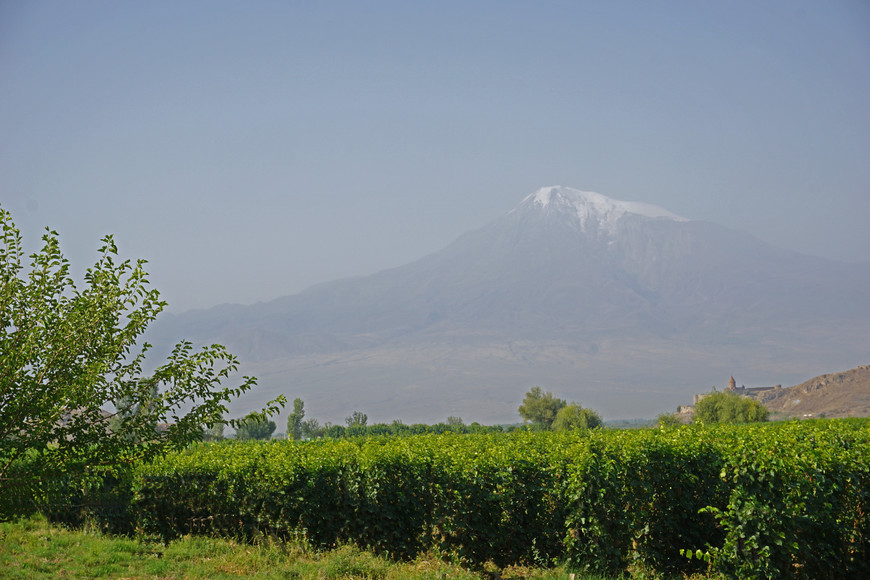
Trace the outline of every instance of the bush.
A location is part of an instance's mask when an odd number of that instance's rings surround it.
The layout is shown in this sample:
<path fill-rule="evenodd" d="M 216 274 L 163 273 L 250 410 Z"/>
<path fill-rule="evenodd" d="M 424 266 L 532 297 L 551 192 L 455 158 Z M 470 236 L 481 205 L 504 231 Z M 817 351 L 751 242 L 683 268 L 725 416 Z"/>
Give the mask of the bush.
<path fill-rule="evenodd" d="M 591 429 L 601 426 L 602 422 L 601 417 L 593 410 L 584 408 L 576 403 L 571 403 L 559 409 L 552 425 L 553 430 L 557 431 L 561 431 L 573 429 Z"/>
<path fill-rule="evenodd" d="M 194 351 L 190 342 L 180 342 L 149 377 L 141 371 L 150 345 L 140 342 L 144 332 L 165 306 L 157 291 L 149 287 L 144 261 L 119 260 L 117 248 L 111 235 L 103 238 L 97 262 L 84 274 L 84 284 L 77 285 L 70 275 L 70 265 L 61 252 L 57 232 L 46 230 L 41 250 L 30 256 L 30 266 L 25 265 L 22 241 L 9 213 L 0 207 L 0 434 L 0 488 L 9 484 L 6 473 L 38 479 L 93 477 L 93 465 L 109 471 L 115 477 L 136 462 L 146 461 L 172 450 L 179 450 L 203 437 L 203 428 L 219 421 L 227 403 L 254 387 L 256 380 L 245 376 L 238 387 L 221 386 L 238 370 L 238 360 L 217 344 Z M 276 412 L 285 400 L 281 397 L 270 403 L 269 412 Z M 158 424 L 171 422 L 166 429 L 157 429 Z"/>
<path fill-rule="evenodd" d="M 703 423 L 730 423 L 735 424 L 767 421 L 770 413 L 763 405 L 752 399 L 734 393 L 720 392 L 714 392 L 705 395 L 695 406 L 694 420 Z"/>

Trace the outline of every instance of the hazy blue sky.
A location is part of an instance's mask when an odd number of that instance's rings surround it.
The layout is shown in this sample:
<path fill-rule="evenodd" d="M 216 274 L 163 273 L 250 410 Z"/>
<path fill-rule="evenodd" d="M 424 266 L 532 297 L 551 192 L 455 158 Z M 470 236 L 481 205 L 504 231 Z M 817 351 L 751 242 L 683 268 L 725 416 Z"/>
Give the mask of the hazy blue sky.
<path fill-rule="evenodd" d="M 94 262 L 100 236 L 113 232 L 124 256 L 149 258 L 152 281 L 175 310 L 233 302 L 249 303 L 296 292 L 313 283 L 400 265 L 442 247 L 464 232 L 493 220 L 540 186 L 559 184 L 662 206 L 688 218 L 716 221 L 793 250 L 846 261 L 870 260 L 870 2 L 863 0 L 676 2 L 581 1 L 557 2 L 69 1 L 0 0 L 0 198 L 34 247 L 44 225 L 59 230 L 68 256 L 81 268 Z"/>

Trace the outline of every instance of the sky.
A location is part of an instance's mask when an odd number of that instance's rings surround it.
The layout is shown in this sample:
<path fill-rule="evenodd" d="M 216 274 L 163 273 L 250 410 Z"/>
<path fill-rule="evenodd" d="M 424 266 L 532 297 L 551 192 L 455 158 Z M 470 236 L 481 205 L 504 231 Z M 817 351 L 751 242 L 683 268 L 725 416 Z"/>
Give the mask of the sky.
<path fill-rule="evenodd" d="M 65 254 L 80 271 L 95 262 L 101 236 L 113 234 L 123 257 L 148 259 L 150 279 L 174 311 L 274 299 L 322 282 L 402 265 L 444 247 L 461 234 L 495 220 L 541 186 L 562 185 L 660 206 L 684 217 L 717 222 L 794 251 L 850 262 L 870 260 L 870 3 L 860 0 L 524 2 L 132 1 L 0 0 L 0 205 L 10 212 L 32 250 L 47 226 L 59 232 Z"/>

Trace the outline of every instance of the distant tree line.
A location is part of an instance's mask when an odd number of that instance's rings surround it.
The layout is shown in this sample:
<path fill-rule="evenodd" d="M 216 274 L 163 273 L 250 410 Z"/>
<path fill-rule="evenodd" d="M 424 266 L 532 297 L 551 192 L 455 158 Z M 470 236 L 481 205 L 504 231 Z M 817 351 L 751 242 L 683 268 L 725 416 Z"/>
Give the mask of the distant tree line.
<path fill-rule="evenodd" d="M 457 433 L 481 433 L 504 432 L 523 427 L 519 426 L 488 426 L 477 423 L 465 424 L 460 417 L 451 416 L 444 422 L 433 424 L 406 424 L 399 420 L 388 423 L 368 424 L 368 416 L 360 411 L 355 411 L 345 419 L 345 424 L 320 423 L 316 418 L 305 419 L 304 402 L 297 397 L 293 402 L 293 409 L 288 417 L 286 438 L 294 440 L 334 439 L 373 436 L 402 436 L 426 434 Z M 240 440 L 269 440 L 277 429 L 275 422 L 257 413 L 252 413 L 237 422 L 235 435 L 229 438 Z M 207 441 L 217 441 L 226 439 L 223 422 L 218 422 L 203 431 L 203 439 Z"/>
<path fill-rule="evenodd" d="M 478 423 L 465 424 L 460 417 L 451 416 L 444 422 L 433 424 L 406 424 L 399 420 L 388 423 L 368 424 L 368 416 L 360 411 L 355 411 L 345 419 L 344 424 L 321 423 L 315 418 L 306 419 L 303 400 L 296 398 L 293 402 L 293 409 L 287 419 L 286 438 L 295 440 L 333 439 L 374 436 L 400 436 L 451 433 L 488 433 L 507 432 L 518 429 L 561 431 L 604 427 L 600 414 L 575 402 L 569 403 L 536 385 L 526 393 L 518 411 L 525 423 L 521 425 L 482 425 Z M 768 420 L 768 411 L 758 402 L 736 394 L 714 391 L 703 398 L 696 407 L 694 421 L 706 423 L 746 423 Z M 238 421 L 234 438 L 238 440 L 269 440 L 276 430 L 276 424 L 261 413 L 252 413 Z M 204 433 L 203 439 L 213 441 L 223 439 L 223 423 L 217 423 Z M 674 414 L 662 414 L 656 421 L 661 426 L 679 425 L 680 421 Z M 648 424 L 632 423 L 623 428 L 652 426 Z"/>
<path fill-rule="evenodd" d="M 538 385 L 527 392 L 518 410 L 525 423 L 514 425 L 483 425 L 476 422 L 466 425 L 460 417 L 452 416 L 437 424 L 406 424 L 397 419 L 390 423 L 368 424 L 368 417 L 364 412 L 355 411 L 345 419 L 344 424 L 321 423 L 315 418 L 306 418 L 304 403 L 300 398 L 294 399 L 292 410 L 287 418 L 286 438 L 293 440 L 338 439 L 343 438 L 377 436 L 400 436 L 451 433 L 467 434 L 474 433 L 501 433 L 520 429 L 563 431 L 575 429 L 591 429 L 604 426 L 598 413 L 575 402 L 569 403 L 544 390 Z M 245 417 L 238 424 L 234 438 L 239 440 L 271 438 L 276 429 L 274 421 L 255 413 Z M 204 439 L 214 441 L 224 438 L 222 424 L 217 424 L 204 434 Z"/>
<path fill-rule="evenodd" d="M 480 433 L 503 432 L 512 428 L 499 425 L 491 426 L 482 425 L 476 422 L 468 425 L 443 422 L 435 424 L 406 424 L 399 420 L 395 420 L 391 423 L 380 423 L 369 425 L 361 425 L 357 424 L 349 426 L 333 424 L 328 424 L 304 433 L 303 439 L 338 438 L 373 436 L 403 436 L 427 434 L 438 434 L 450 432 L 455 433 Z"/>
<path fill-rule="evenodd" d="M 293 400 L 293 409 L 288 418 L 287 425 L 287 438 L 297 440 L 309 440 L 325 438 L 340 438 L 374 436 L 396 436 L 451 432 L 456 433 L 476 433 L 501 432 L 505 430 L 501 425 L 485 426 L 478 423 L 467 425 L 459 417 L 451 416 L 444 422 L 432 425 L 426 424 L 414 424 L 408 425 L 399 420 L 395 420 L 391 423 L 368 424 L 368 416 L 360 411 L 355 411 L 345 419 L 345 425 L 328 423 L 321 424 L 317 419 L 312 418 L 305 420 L 304 402 L 298 398 Z"/>

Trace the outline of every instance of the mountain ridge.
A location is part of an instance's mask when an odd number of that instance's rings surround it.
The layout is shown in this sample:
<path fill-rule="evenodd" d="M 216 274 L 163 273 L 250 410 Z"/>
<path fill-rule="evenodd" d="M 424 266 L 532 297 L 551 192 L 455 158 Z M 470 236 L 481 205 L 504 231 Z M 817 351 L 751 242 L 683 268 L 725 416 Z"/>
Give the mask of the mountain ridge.
<path fill-rule="evenodd" d="M 249 306 L 228 306 L 177 315 L 163 323 L 158 335 L 190 338 L 199 343 L 220 342 L 239 355 L 246 373 L 261 376 L 261 392 L 273 394 L 280 387 L 341 417 L 362 406 L 373 418 L 436 421 L 451 414 L 487 422 L 513 422 L 523 392 L 535 383 L 559 392 L 563 398 L 582 399 L 611 418 L 649 416 L 673 406 L 729 367 L 756 373 L 759 382 L 786 382 L 827 369 L 856 366 L 870 347 L 863 324 L 870 325 L 870 305 L 862 290 L 870 286 L 870 266 L 843 264 L 779 249 L 741 232 L 708 222 L 685 220 L 666 210 L 641 208 L 654 216 L 627 211 L 626 202 L 595 198 L 582 216 L 570 197 L 581 190 L 550 187 L 526 196 L 514 209 L 482 227 L 463 234 L 443 249 L 404 265 L 365 276 L 327 282 L 272 301 Z M 462 394 L 463 409 L 451 404 Z M 350 410 L 339 411 L 342 397 Z M 535 202 L 549 193 L 547 205 Z"/>

